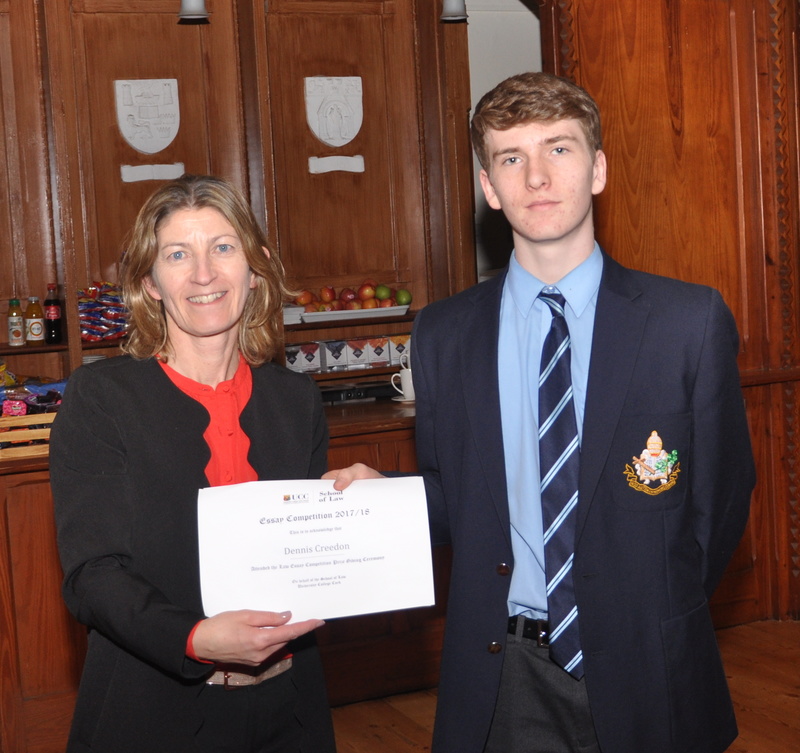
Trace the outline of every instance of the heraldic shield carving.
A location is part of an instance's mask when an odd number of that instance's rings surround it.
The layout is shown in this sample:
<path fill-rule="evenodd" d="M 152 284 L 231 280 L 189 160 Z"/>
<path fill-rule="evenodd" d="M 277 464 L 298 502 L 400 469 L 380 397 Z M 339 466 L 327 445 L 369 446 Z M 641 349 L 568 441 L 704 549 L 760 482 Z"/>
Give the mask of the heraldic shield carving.
<path fill-rule="evenodd" d="M 363 122 L 362 83 L 361 77 L 318 77 L 305 77 L 305 97 L 307 121 L 309 126 L 318 139 L 329 146 L 340 147 L 351 141 L 358 133 Z"/>
<path fill-rule="evenodd" d="M 118 128 L 128 144 L 136 150 L 146 154 L 152 154 L 162 151 L 173 141 L 178 132 L 180 119 L 177 79 L 150 79 L 148 80 L 115 80 L 115 96 Z"/>

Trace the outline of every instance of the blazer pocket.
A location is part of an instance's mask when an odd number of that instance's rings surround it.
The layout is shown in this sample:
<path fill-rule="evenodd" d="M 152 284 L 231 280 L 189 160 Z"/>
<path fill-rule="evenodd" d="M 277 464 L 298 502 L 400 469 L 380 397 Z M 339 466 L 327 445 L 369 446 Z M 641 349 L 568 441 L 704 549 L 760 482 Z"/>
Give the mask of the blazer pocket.
<path fill-rule="evenodd" d="M 611 482 L 615 504 L 624 509 L 656 512 L 677 507 L 683 503 L 688 487 L 690 469 L 689 465 L 691 414 L 645 414 L 632 416 L 622 415 L 616 430 L 606 470 L 607 477 Z"/>

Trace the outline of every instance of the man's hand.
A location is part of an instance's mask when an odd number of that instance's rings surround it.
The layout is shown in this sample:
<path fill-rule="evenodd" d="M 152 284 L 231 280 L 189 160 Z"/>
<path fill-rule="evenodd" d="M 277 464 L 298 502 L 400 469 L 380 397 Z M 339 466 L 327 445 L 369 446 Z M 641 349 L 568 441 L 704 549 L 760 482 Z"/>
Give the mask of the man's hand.
<path fill-rule="evenodd" d="M 333 470 L 329 471 L 322 476 L 322 479 L 334 479 L 334 488 L 337 490 L 344 490 L 353 480 L 384 478 L 384 476 L 374 469 L 362 463 L 357 463 L 346 468 Z"/>

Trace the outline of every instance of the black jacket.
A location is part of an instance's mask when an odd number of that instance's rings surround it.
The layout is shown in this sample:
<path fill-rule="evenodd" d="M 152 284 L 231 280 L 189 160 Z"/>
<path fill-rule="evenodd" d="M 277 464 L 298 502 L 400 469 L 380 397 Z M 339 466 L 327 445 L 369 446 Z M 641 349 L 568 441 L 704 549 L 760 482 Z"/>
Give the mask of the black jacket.
<path fill-rule="evenodd" d="M 62 594 L 74 617 L 90 628 L 88 650 L 71 732 L 69 751 L 152 752 L 192 751 L 194 734 L 203 721 L 195 704 L 210 666 L 185 658 L 186 639 L 194 624 L 204 617 L 200 593 L 196 508 L 198 488 L 209 486 L 204 470 L 211 453 L 202 436 L 210 418 L 204 408 L 175 386 L 154 359 L 139 361 L 123 356 L 80 367 L 69 379 L 64 400 L 52 429 L 50 464 L 60 555 L 65 575 Z M 241 416 L 241 425 L 251 441 L 249 460 L 260 479 L 317 478 L 325 471 L 328 435 L 319 392 L 311 380 L 272 363 L 253 370 L 253 393 Z M 308 753 L 334 750 L 321 663 L 312 637 L 292 646 L 301 707 L 297 710 L 309 732 Z M 220 541 L 220 546 L 235 546 L 235 542 Z"/>

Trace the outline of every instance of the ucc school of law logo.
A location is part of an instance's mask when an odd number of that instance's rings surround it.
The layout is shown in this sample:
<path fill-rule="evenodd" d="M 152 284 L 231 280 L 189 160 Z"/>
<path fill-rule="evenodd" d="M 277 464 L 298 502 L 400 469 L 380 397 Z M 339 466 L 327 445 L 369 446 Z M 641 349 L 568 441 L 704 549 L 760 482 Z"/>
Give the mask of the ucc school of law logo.
<path fill-rule="evenodd" d="M 301 503 L 309 501 L 309 493 L 296 493 L 294 494 L 283 494 L 283 501 L 287 503 Z"/>
<path fill-rule="evenodd" d="M 632 456 L 633 466 L 626 464 L 624 472 L 631 488 L 652 495 L 660 494 L 675 485 L 680 469 L 677 450 L 673 450 L 669 453 L 663 449 L 663 441 L 656 431 L 652 431 L 646 442 L 646 446 L 641 452 L 639 456 Z"/>
<path fill-rule="evenodd" d="M 117 119 L 118 128 L 128 144 L 137 151 L 147 154 L 154 154 L 163 150 L 173 141 L 178 132 L 180 121 L 180 114 L 177 79 L 150 79 L 148 80 L 118 80 L 114 82 Z"/>

